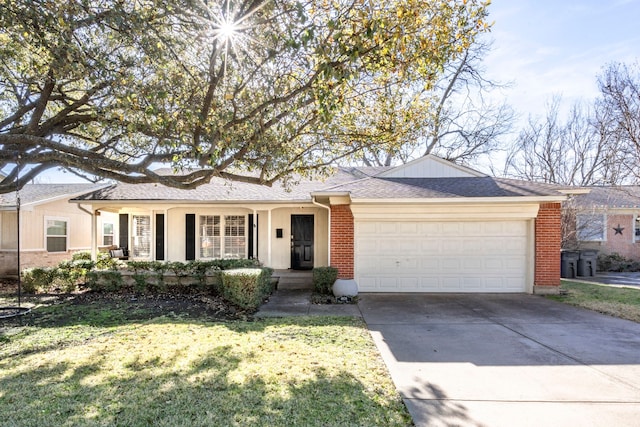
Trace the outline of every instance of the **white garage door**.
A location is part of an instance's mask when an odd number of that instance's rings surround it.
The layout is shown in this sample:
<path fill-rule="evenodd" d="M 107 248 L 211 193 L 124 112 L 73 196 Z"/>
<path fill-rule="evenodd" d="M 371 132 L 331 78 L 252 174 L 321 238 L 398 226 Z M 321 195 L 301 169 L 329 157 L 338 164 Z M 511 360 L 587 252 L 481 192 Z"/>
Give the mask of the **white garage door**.
<path fill-rule="evenodd" d="M 527 221 L 444 222 L 411 221 L 407 222 L 355 221 L 355 274 L 360 292 L 525 292 L 527 272 Z"/>

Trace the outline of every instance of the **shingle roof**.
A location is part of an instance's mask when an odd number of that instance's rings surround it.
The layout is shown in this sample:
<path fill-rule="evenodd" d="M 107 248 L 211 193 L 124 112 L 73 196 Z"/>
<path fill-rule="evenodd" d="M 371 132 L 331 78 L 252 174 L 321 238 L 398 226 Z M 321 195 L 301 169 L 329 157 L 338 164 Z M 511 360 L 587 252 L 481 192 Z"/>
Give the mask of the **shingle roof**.
<path fill-rule="evenodd" d="M 189 190 L 173 188 L 158 184 L 131 184 L 121 183 L 78 197 L 73 200 L 80 201 L 111 200 L 168 201 L 222 201 L 226 202 L 259 201 L 311 201 L 311 193 L 319 189 L 355 180 L 366 176 L 356 168 L 338 168 L 335 173 L 324 180 L 307 178 L 301 179 L 287 187 L 281 183 L 277 183 L 270 187 L 262 185 L 236 181 L 232 182 L 221 178 L 214 178 L 208 183 Z"/>
<path fill-rule="evenodd" d="M 591 191 L 587 194 L 583 194 L 575 197 L 575 202 L 578 207 L 589 208 L 597 207 L 602 208 L 640 208 L 640 186 L 618 186 L 614 187 L 594 186 L 592 187 L 586 187 Z"/>
<path fill-rule="evenodd" d="M 486 177 L 426 178 L 379 178 L 375 175 L 389 168 L 372 168 L 354 167 L 352 168 L 336 168 L 335 173 L 325 180 L 303 179 L 287 188 L 280 184 L 275 184 L 271 187 L 241 182 L 230 182 L 220 178 L 215 178 L 209 183 L 190 190 L 172 188 L 157 184 L 131 184 L 119 183 L 103 189 L 77 197 L 76 201 L 115 200 L 126 201 L 203 201 L 236 202 L 251 201 L 258 202 L 311 201 L 311 193 L 328 192 L 348 192 L 352 199 L 436 198 L 517 197 L 533 197 L 562 196 L 557 186 L 515 180 Z"/>
<path fill-rule="evenodd" d="M 557 186 L 507 179 L 503 179 L 488 177 L 461 177 L 439 178 L 379 178 L 373 177 L 332 187 L 331 190 L 349 192 L 353 199 L 434 198 L 465 198 L 488 197 L 523 197 L 527 196 L 534 197 L 561 196 Z"/>
<path fill-rule="evenodd" d="M 104 186 L 106 184 L 94 184 L 89 183 L 85 184 L 26 184 L 19 192 L 21 205 L 32 204 L 58 198 L 65 196 L 72 196 L 93 191 Z M 0 194 L 0 207 L 12 207 L 16 206 L 16 191 L 10 193 Z"/>

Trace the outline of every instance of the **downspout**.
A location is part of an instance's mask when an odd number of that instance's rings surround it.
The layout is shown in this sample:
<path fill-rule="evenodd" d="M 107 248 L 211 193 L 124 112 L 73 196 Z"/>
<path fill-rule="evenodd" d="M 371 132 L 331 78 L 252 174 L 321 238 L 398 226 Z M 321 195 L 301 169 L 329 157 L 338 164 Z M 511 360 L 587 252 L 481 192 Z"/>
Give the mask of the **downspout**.
<path fill-rule="evenodd" d="M 97 217 L 94 211 L 90 211 L 81 206 L 81 204 L 77 204 L 78 209 L 90 215 L 91 215 L 91 259 L 96 262 L 97 258 L 97 238 L 96 236 L 97 232 Z"/>
<path fill-rule="evenodd" d="M 317 206 L 323 208 L 327 210 L 328 218 L 328 243 L 327 250 L 328 260 L 328 264 L 331 265 L 331 211 L 330 207 L 325 205 L 318 202 L 317 201 L 315 196 L 312 196 L 312 203 Z"/>

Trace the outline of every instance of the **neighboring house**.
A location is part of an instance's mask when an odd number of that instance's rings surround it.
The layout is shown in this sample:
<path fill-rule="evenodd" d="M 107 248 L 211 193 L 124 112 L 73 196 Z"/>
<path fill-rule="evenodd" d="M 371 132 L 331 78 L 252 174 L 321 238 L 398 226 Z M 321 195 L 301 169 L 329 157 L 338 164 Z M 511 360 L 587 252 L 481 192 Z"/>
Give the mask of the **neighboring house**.
<path fill-rule="evenodd" d="M 279 185 L 271 187 L 216 179 L 193 190 L 181 190 L 153 184 L 118 184 L 72 199 L 100 215 L 108 213 L 119 215 L 114 244 L 127 248 L 132 259 L 179 261 L 219 258 L 257 258 L 267 266 L 277 269 L 303 269 L 331 265 L 338 268 L 340 278 L 355 278 L 361 292 L 557 292 L 560 283 L 561 203 L 567 197 L 553 186 L 491 177 L 432 156 L 428 156 L 404 165 L 390 168 L 339 168 L 326 181 L 302 179 L 287 189 Z"/>
<path fill-rule="evenodd" d="M 72 198 L 105 186 L 92 184 L 28 184 L 18 192 L 20 203 L 20 268 L 43 267 L 55 265 L 64 259 L 70 259 L 72 253 L 81 250 L 90 250 L 92 246 L 92 212 L 84 209 L 82 205 L 68 202 Z M 15 192 L 0 195 L 0 275 L 15 275 L 18 271 L 18 221 L 17 198 Z M 104 234 L 102 243 L 108 243 L 109 237 Z M 111 220 L 112 227 L 116 222 Z M 104 223 L 109 223 L 105 217 Z M 110 237 L 113 239 L 113 230 Z"/>
<path fill-rule="evenodd" d="M 617 253 L 627 258 L 640 261 L 640 186 L 599 187 L 595 186 L 586 188 L 590 190 L 587 194 L 575 196 L 567 206 L 571 206 L 575 220 L 575 228 L 569 227 L 569 233 L 574 235 L 564 240 L 576 242 L 577 249 L 595 249 L 604 254 Z"/>

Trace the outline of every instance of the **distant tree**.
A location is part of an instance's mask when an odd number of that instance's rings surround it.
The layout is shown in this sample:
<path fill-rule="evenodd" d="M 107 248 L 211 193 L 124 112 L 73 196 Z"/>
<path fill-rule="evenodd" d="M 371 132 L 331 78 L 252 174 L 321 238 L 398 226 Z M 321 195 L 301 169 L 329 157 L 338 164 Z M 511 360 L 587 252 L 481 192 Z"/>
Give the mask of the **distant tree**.
<path fill-rule="evenodd" d="M 354 110 L 354 115 L 364 110 L 360 126 L 351 132 L 352 140 L 360 144 L 362 140 L 373 139 L 393 128 L 394 138 L 374 147 L 362 150 L 362 161 L 368 165 L 388 166 L 395 162 L 405 162 L 413 158 L 434 154 L 450 160 L 469 163 L 480 156 L 494 151 L 500 145 L 500 137 L 510 132 L 514 119 L 514 112 L 507 104 L 490 102 L 490 92 L 504 86 L 483 76 L 482 60 L 491 47 L 488 43 L 477 41 L 466 48 L 463 53 L 445 64 L 443 72 L 432 86 L 411 86 L 407 92 L 384 93 L 375 91 L 368 99 L 368 103 Z"/>
<path fill-rule="evenodd" d="M 598 78 L 598 84 L 601 96 L 596 102 L 595 106 L 597 114 L 596 121 L 604 133 L 616 141 L 615 149 L 621 161 L 620 165 L 626 174 L 633 176 L 636 180 L 640 179 L 640 64 L 636 63 L 630 65 L 619 63 L 613 63 L 606 66 Z"/>
<path fill-rule="evenodd" d="M 467 50 L 479 32 L 486 30 L 486 3 L 481 0 L 456 0 L 440 2 L 425 0 L 391 0 L 379 3 L 359 0 L 282 0 L 184 0 L 170 1 L 68 0 L 64 1 L 10 0 L 0 2 L 0 169 L 7 175 L 0 183 L 0 193 L 14 190 L 49 168 L 59 167 L 84 176 L 98 176 L 132 183 L 155 182 L 186 189 L 209 181 L 212 176 L 268 184 L 296 173 L 303 175 L 339 159 L 394 138 L 395 128 L 380 129 L 380 139 L 362 140 L 355 146 L 343 131 L 351 126 L 353 107 L 372 94 L 407 94 L 412 87 L 431 88 L 445 65 Z M 187 173 L 160 177 L 152 171 L 158 162 L 186 169 Z M 407 127 L 415 125 L 415 118 L 408 118 Z"/>
<path fill-rule="evenodd" d="M 554 97 L 548 107 L 546 115 L 543 119 L 530 117 L 528 122 L 510 148 L 506 163 L 505 175 L 527 180 L 557 184 L 582 186 L 598 184 L 613 184 L 621 182 L 626 176 L 622 169 L 618 148 L 621 142 L 608 133 L 600 117 L 602 111 L 598 109 L 593 110 L 578 103 L 573 105 L 565 120 L 561 120 L 559 111 L 561 102 L 560 97 Z"/>

